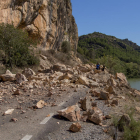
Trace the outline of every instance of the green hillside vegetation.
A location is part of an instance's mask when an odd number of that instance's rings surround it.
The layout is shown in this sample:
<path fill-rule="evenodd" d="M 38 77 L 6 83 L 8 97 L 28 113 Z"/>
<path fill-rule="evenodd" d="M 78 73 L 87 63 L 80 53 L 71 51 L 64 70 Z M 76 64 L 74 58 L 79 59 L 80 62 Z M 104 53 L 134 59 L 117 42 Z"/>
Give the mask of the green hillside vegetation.
<path fill-rule="evenodd" d="M 86 35 L 81 36 L 79 37 L 78 50 L 77 48 L 78 53 L 82 54 L 83 55 L 92 62 L 97 62 L 97 61 L 109 68 L 111 73 L 121 72 L 125 73 L 129 78 L 136 77 L 140 77 L 140 48 L 137 44 L 132 42 L 127 39 L 122 40 L 117 38 L 113 36 L 109 36 L 101 33 L 95 32 L 94 33 Z"/>

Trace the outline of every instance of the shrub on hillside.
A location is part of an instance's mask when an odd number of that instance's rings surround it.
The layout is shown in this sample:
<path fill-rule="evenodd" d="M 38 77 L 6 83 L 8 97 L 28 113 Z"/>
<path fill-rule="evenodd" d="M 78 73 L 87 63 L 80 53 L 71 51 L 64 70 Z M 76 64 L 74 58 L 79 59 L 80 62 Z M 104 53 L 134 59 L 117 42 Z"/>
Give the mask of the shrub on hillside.
<path fill-rule="evenodd" d="M 125 67 L 124 63 L 117 58 L 115 58 L 111 56 L 104 56 L 102 57 L 98 59 L 97 58 L 97 62 L 101 63 L 101 64 L 106 66 L 109 70 L 111 73 L 115 74 L 116 72 L 120 72 L 127 73 L 125 71 Z"/>
<path fill-rule="evenodd" d="M 71 50 L 70 43 L 68 41 L 64 41 L 61 46 L 61 51 L 64 53 L 69 53 Z"/>
<path fill-rule="evenodd" d="M 24 66 L 37 64 L 39 63 L 39 59 L 36 57 L 35 57 L 33 52 L 32 47 L 36 45 L 28 36 L 28 33 L 20 29 L 16 29 L 13 25 L 5 24 L 0 24 L 0 51 L 1 49 L 4 53 L 4 55 L 3 60 L 6 65 L 11 67 L 15 65 L 16 66 L 21 67 L 19 66 Z"/>
<path fill-rule="evenodd" d="M 128 114 L 131 120 L 131 121 L 128 127 L 125 126 L 124 129 L 124 140 L 139 140 L 140 138 L 140 121 L 136 121 L 134 118 L 134 116 L 135 110 L 132 108 L 130 108 Z"/>

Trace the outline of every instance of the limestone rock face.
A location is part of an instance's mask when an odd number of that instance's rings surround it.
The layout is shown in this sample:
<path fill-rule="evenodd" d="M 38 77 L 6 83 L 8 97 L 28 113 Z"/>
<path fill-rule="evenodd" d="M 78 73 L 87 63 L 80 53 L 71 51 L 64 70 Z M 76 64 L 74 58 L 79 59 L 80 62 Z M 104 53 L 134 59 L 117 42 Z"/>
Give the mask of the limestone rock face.
<path fill-rule="evenodd" d="M 50 49 L 59 49 L 63 41 L 69 41 L 71 45 L 73 50 L 75 50 L 78 42 L 78 32 L 77 25 L 76 25 L 74 17 L 72 15 L 72 8 L 70 0 L 18 0 L 1 0 L 0 3 L 0 23 L 9 23 L 9 24 L 13 23 L 15 25 L 14 26 L 22 28 L 28 31 L 29 35 L 34 39 L 39 38 L 40 42 L 43 47 L 43 48 Z"/>

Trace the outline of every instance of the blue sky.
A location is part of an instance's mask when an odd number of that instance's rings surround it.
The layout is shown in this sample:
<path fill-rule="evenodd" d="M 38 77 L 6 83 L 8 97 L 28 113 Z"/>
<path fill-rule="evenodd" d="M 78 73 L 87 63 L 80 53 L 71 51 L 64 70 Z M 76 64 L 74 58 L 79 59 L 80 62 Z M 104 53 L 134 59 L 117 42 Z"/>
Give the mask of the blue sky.
<path fill-rule="evenodd" d="M 140 46 L 140 0 L 71 0 L 72 4 L 73 14 L 75 18 L 76 22 L 78 26 L 78 30 L 79 36 L 90 33 L 96 32 L 100 32 L 105 34 L 114 36 L 118 38 L 123 39 L 127 38 L 132 41 L 136 43 Z"/>

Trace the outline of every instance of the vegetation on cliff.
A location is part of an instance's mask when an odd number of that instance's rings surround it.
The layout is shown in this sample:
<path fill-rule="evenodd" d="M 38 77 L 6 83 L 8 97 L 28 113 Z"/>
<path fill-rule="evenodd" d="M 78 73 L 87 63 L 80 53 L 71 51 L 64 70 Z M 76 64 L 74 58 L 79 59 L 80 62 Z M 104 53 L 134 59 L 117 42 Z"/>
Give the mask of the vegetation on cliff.
<path fill-rule="evenodd" d="M 137 44 L 132 42 L 127 39 L 122 40 L 117 38 L 113 36 L 109 36 L 101 33 L 95 32 L 94 33 L 86 35 L 80 36 L 79 39 L 78 47 L 77 51 L 81 54 L 85 56 L 90 60 L 90 61 L 95 62 L 99 61 L 101 64 L 105 64 L 110 70 L 112 72 L 122 72 L 126 74 L 128 78 L 129 77 L 140 77 L 140 48 Z"/>
<path fill-rule="evenodd" d="M 13 25 L 5 24 L 1 24 L 0 27 L 0 42 L 1 58 L 1 62 L 2 60 L 4 64 L 9 67 L 17 66 L 20 67 L 30 65 L 34 65 L 39 63 L 39 59 L 34 55 L 33 46 L 35 46 L 36 45 L 33 40 L 32 40 L 28 37 L 28 33 L 20 29 L 16 29 Z"/>

